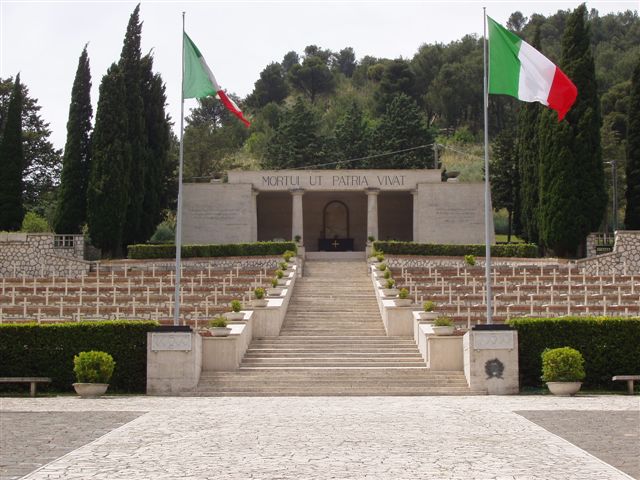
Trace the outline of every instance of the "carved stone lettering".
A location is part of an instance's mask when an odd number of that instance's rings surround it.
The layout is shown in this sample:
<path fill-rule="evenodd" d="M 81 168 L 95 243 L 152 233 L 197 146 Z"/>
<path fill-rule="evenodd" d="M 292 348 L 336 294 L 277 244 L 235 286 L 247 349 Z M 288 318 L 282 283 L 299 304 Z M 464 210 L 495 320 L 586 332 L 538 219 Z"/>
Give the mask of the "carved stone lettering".
<path fill-rule="evenodd" d="M 151 351 L 191 351 L 192 349 L 191 333 L 175 332 L 169 332 L 155 333 L 155 332 L 151 334 Z"/>
<path fill-rule="evenodd" d="M 474 349 L 479 350 L 510 349 L 514 349 L 514 334 L 510 331 L 485 331 L 487 332 L 474 331 Z"/>

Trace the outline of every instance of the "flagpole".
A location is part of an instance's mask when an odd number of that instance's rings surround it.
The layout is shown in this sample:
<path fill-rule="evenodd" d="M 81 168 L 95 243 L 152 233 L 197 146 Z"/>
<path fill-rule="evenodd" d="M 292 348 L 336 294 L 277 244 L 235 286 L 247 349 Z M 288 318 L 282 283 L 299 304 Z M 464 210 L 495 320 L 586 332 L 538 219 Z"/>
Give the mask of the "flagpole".
<path fill-rule="evenodd" d="M 484 87 L 483 97 L 484 107 L 484 146 L 485 200 L 485 278 L 486 287 L 485 289 L 486 295 L 486 324 L 492 324 L 492 296 L 491 273 L 491 234 L 490 234 L 491 196 L 489 180 L 489 159 L 488 148 L 489 144 L 488 121 L 488 83 L 487 60 L 487 28 L 486 7 L 483 7 L 484 25 L 483 53 Z"/>
<path fill-rule="evenodd" d="M 182 43 L 181 70 L 181 98 L 180 133 L 179 160 L 178 192 L 176 226 L 176 234 L 175 238 L 176 248 L 175 285 L 174 302 L 174 317 L 173 322 L 174 326 L 179 325 L 180 311 L 180 292 L 181 270 L 181 254 L 182 232 L 182 189 L 183 167 L 183 155 L 184 151 L 183 146 L 184 124 L 184 44 L 185 22 L 185 12 L 182 12 L 182 24 L 183 28 Z"/>

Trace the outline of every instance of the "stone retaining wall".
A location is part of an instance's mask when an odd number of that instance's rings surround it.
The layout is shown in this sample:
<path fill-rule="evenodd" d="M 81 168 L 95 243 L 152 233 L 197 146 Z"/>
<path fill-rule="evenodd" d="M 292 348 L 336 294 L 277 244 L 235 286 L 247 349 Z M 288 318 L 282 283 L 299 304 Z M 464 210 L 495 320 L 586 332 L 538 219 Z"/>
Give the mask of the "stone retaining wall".
<path fill-rule="evenodd" d="M 416 256 L 408 255 L 395 255 L 385 254 L 385 261 L 390 267 L 401 268 L 418 268 L 441 267 L 467 267 L 463 257 Z M 492 257 L 491 262 L 491 266 L 512 266 L 521 267 L 555 265 L 562 263 L 568 263 L 564 260 L 553 258 L 522 258 L 500 257 Z M 484 267 L 484 257 L 476 257 L 476 266 L 480 266 Z"/>
<path fill-rule="evenodd" d="M 84 261 L 84 239 L 82 235 L 73 236 L 72 246 L 54 246 L 56 235 L 49 233 L 44 234 L 10 233 L 2 232 L 0 236 L 0 275 L 20 277 L 47 276 L 53 275 L 60 276 L 79 276 L 84 272 L 88 272 L 90 264 Z"/>
<path fill-rule="evenodd" d="M 583 259 L 576 261 L 577 265 L 580 269 L 584 269 L 586 273 L 591 275 L 602 274 L 640 274 L 640 231 L 615 231 L 615 242 L 613 252 Z"/>

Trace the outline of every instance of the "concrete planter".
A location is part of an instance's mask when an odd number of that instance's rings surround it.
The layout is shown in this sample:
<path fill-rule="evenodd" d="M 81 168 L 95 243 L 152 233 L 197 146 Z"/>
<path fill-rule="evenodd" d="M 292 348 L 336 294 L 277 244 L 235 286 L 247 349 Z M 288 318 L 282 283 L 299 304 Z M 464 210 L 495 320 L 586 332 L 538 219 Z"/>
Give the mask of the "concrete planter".
<path fill-rule="evenodd" d="M 73 386 L 77 394 L 82 398 L 97 398 L 105 394 L 108 388 L 109 384 L 93 383 L 72 383 Z"/>
<path fill-rule="evenodd" d="M 572 396 L 576 394 L 581 388 L 582 382 L 546 382 L 548 388 L 551 393 L 555 395 L 562 396 Z"/>
<path fill-rule="evenodd" d="M 434 321 L 439 315 L 437 312 L 428 312 L 423 311 L 419 312 L 419 318 L 422 320 Z"/>
<path fill-rule="evenodd" d="M 384 288 L 383 287 L 382 292 L 385 297 L 395 297 L 398 295 L 399 291 L 397 288 L 393 288 L 389 289 L 388 288 Z"/>
<path fill-rule="evenodd" d="M 277 282 L 278 286 L 283 286 L 287 285 L 287 277 L 284 277 L 280 279 L 277 279 Z"/>
<path fill-rule="evenodd" d="M 213 327 L 209 328 L 209 330 L 215 338 L 216 337 L 225 337 L 229 336 L 231 332 L 231 328 L 227 327 Z"/>
<path fill-rule="evenodd" d="M 258 308 L 266 307 L 268 304 L 268 300 L 266 299 L 255 299 L 251 301 L 252 308 L 253 307 L 260 307 Z"/>
<path fill-rule="evenodd" d="M 273 288 L 267 288 L 266 291 L 267 295 L 271 297 L 276 297 L 281 295 L 284 289 L 275 287 Z"/>
<path fill-rule="evenodd" d="M 413 304 L 413 300 L 408 298 L 407 299 L 403 299 L 397 298 L 394 301 L 395 305 L 401 307 L 405 307 L 410 306 Z"/>
<path fill-rule="evenodd" d="M 242 320 L 246 317 L 245 316 L 244 312 L 226 312 L 222 315 L 228 320 Z"/>
<path fill-rule="evenodd" d="M 432 328 L 435 335 L 439 336 L 443 336 L 452 335 L 454 331 L 455 327 L 453 326 L 433 326 Z"/>

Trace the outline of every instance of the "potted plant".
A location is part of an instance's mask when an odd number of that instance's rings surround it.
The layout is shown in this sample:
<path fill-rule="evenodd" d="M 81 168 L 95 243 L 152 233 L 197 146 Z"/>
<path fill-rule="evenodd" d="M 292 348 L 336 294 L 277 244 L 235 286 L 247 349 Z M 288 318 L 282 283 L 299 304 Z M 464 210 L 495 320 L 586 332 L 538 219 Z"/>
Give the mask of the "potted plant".
<path fill-rule="evenodd" d="M 419 318 L 422 320 L 434 320 L 439 316 L 434 310 L 436 306 L 435 302 L 431 301 L 425 301 L 423 304 L 423 311 L 419 312 Z"/>
<path fill-rule="evenodd" d="M 470 266 L 475 266 L 476 264 L 476 259 L 474 255 L 465 255 L 464 258 L 465 263 Z"/>
<path fill-rule="evenodd" d="M 283 258 L 285 262 L 288 262 L 296 256 L 295 252 L 290 250 L 286 250 L 283 254 Z"/>
<path fill-rule="evenodd" d="M 219 316 L 210 320 L 208 323 L 209 330 L 214 337 L 225 337 L 229 336 L 231 332 L 231 328 L 227 327 L 228 323 L 227 324 L 227 319 L 221 316 Z"/>
<path fill-rule="evenodd" d="M 283 271 L 283 275 L 288 276 L 293 270 L 291 266 L 285 261 L 279 263 L 279 269 Z"/>
<path fill-rule="evenodd" d="M 77 394 L 84 398 L 95 398 L 103 395 L 106 391 L 109 385 L 108 383 L 114 371 L 115 363 L 111 355 L 105 352 L 99 351 L 86 351 L 74 356 L 74 371 L 77 381 L 73 386 Z"/>
<path fill-rule="evenodd" d="M 229 305 L 231 309 L 231 311 L 224 314 L 227 320 L 243 320 L 245 316 L 243 311 L 241 313 L 242 307 L 242 303 L 237 299 L 231 301 Z"/>
<path fill-rule="evenodd" d="M 383 271 L 387 270 L 387 264 L 383 262 L 381 263 L 379 263 L 376 267 L 378 271 L 385 272 Z"/>
<path fill-rule="evenodd" d="M 410 297 L 409 299 L 409 291 L 405 288 L 401 288 L 398 293 L 398 297 L 395 301 L 396 306 L 409 306 L 413 303 L 411 299 Z"/>
<path fill-rule="evenodd" d="M 299 246 L 302 238 L 300 235 L 295 235 L 294 238 L 295 243 Z"/>
<path fill-rule="evenodd" d="M 287 280 L 288 279 L 284 278 L 284 271 L 280 269 L 279 269 L 275 271 L 275 275 L 277 279 L 277 285 L 283 286 L 287 284 Z"/>
<path fill-rule="evenodd" d="M 581 353 L 577 350 L 570 347 L 561 347 L 563 348 L 545 349 L 542 354 L 542 380 L 546 382 L 547 386 L 552 394 L 563 396 L 571 396 L 576 394 L 581 389 L 582 381 L 585 378 L 584 359 Z"/>
<path fill-rule="evenodd" d="M 434 334 L 440 336 L 448 335 L 452 335 L 454 331 L 454 324 L 451 318 L 444 316 L 439 316 L 435 321 L 433 327 Z"/>
<path fill-rule="evenodd" d="M 264 298 L 266 293 L 264 288 L 260 287 L 258 287 L 254 290 L 254 294 L 255 298 L 252 302 L 252 306 L 255 307 L 263 307 L 267 306 L 268 302 L 268 300 Z"/>
<path fill-rule="evenodd" d="M 279 282 L 278 278 L 273 278 L 271 281 L 272 288 L 268 288 L 266 291 L 268 296 L 279 296 L 282 294 L 283 288 L 278 287 Z"/>
<path fill-rule="evenodd" d="M 390 278 L 388 279 L 387 279 L 385 284 L 383 284 L 387 287 L 382 289 L 384 297 L 393 297 L 397 296 L 399 292 L 397 288 L 395 288 L 395 280 L 391 278 Z"/>

